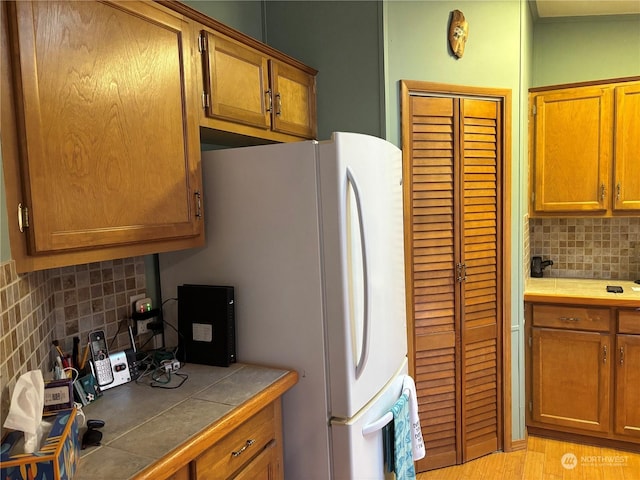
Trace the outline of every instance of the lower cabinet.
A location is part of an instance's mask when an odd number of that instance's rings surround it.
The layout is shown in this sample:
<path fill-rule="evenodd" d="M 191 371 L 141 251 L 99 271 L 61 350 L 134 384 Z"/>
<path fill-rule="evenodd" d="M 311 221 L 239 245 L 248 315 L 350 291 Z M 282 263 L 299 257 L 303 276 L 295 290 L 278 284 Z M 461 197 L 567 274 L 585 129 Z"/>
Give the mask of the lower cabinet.
<path fill-rule="evenodd" d="M 270 405 L 252 417 L 195 459 L 192 474 L 192 480 L 207 480 L 235 478 L 263 478 L 273 480 L 282 476 L 274 476 L 280 471 L 279 451 L 281 447 L 276 440 L 276 413 L 274 407 Z M 260 476 L 247 476 L 250 472 L 261 472 Z M 273 471 L 273 475 L 265 476 L 269 471 Z"/>
<path fill-rule="evenodd" d="M 640 443 L 640 397 L 637 392 L 640 381 L 640 310 L 617 308 L 528 303 L 525 308 L 529 348 L 527 350 L 527 425 L 530 431 L 543 430 L 547 436 L 559 431 L 559 435 L 576 434 L 614 441 Z"/>
<path fill-rule="evenodd" d="M 616 364 L 615 421 L 614 430 L 616 434 L 627 436 L 640 440 L 640 325 L 640 310 L 632 311 L 619 311 L 618 333 L 616 337 L 616 351 L 617 355 Z"/>
<path fill-rule="evenodd" d="M 269 404 L 253 416 L 236 426 L 231 432 L 203 449 L 205 450 L 165 480 L 283 480 L 282 423 L 281 405 L 279 400 Z"/>
<path fill-rule="evenodd" d="M 610 415 L 609 397 L 611 374 L 609 355 L 611 350 L 609 335 L 595 332 L 566 331 L 541 328 L 533 328 L 532 337 L 533 384 L 532 393 L 532 417 L 537 422 L 576 428 L 599 432 L 608 432 Z"/>

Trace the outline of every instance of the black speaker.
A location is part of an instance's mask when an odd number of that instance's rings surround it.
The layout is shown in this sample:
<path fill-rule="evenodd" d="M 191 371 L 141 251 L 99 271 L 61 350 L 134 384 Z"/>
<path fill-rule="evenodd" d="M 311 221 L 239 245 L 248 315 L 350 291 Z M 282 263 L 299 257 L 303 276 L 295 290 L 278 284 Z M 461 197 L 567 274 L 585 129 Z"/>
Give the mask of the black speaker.
<path fill-rule="evenodd" d="M 236 362 L 235 329 L 234 288 L 230 286 L 218 286 L 185 284 L 178 287 L 178 321 L 179 343 L 177 355 L 179 360 L 188 363 L 202 364 L 226 367 Z"/>

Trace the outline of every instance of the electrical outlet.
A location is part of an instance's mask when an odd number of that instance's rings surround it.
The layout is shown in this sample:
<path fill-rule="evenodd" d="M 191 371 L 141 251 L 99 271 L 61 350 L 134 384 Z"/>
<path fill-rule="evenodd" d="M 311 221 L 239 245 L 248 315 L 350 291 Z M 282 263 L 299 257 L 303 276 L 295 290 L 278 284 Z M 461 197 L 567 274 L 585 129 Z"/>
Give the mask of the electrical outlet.
<path fill-rule="evenodd" d="M 148 327 L 148 324 L 155 320 L 155 318 L 148 318 L 150 319 L 138 320 L 137 321 L 137 335 L 141 335 L 147 333 L 151 331 Z"/>

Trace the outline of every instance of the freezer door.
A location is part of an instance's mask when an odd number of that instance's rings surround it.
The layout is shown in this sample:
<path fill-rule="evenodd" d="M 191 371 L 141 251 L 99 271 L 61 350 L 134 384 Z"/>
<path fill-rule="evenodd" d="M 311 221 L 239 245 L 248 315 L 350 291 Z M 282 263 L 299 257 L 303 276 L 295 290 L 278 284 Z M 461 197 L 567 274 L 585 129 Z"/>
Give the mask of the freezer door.
<path fill-rule="evenodd" d="M 333 480 L 384 480 L 384 458 L 383 451 L 382 430 L 378 429 L 368 434 L 363 434 L 363 429 L 379 420 L 389 412 L 391 407 L 401 395 L 404 376 L 407 372 L 406 358 L 400 370 L 377 396 L 350 420 L 333 420 L 331 424 Z"/>
<path fill-rule="evenodd" d="M 334 133 L 332 140 L 319 143 L 319 161 L 322 222 L 322 249 L 324 262 L 325 320 L 327 328 L 331 413 L 333 417 L 350 418 L 374 397 L 393 376 L 407 353 L 403 235 L 402 180 L 401 152 L 392 144 L 376 137 L 349 133 Z"/>

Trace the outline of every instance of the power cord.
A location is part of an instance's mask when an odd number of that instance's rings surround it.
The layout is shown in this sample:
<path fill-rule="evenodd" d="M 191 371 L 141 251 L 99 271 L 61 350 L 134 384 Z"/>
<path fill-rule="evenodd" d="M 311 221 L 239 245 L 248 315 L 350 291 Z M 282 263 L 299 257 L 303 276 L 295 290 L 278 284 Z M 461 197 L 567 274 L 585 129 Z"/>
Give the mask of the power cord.
<path fill-rule="evenodd" d="M 188 374 L 178 373 L 177 371 L 181 366 L 180 362 L 176 359 L 175 351 L 156 350 L 149 353 L 139 361 L 142 370 L 139 376 L 135 381 L 138 383 L 145 383 L 154 388 L 175 389 L 183 385 L 188 378 Z M 180 382 L 176 385 L 171 385 L 173 376 L 180 378 Z M 143 382 L 143 379 L 151 381 Z"/>

